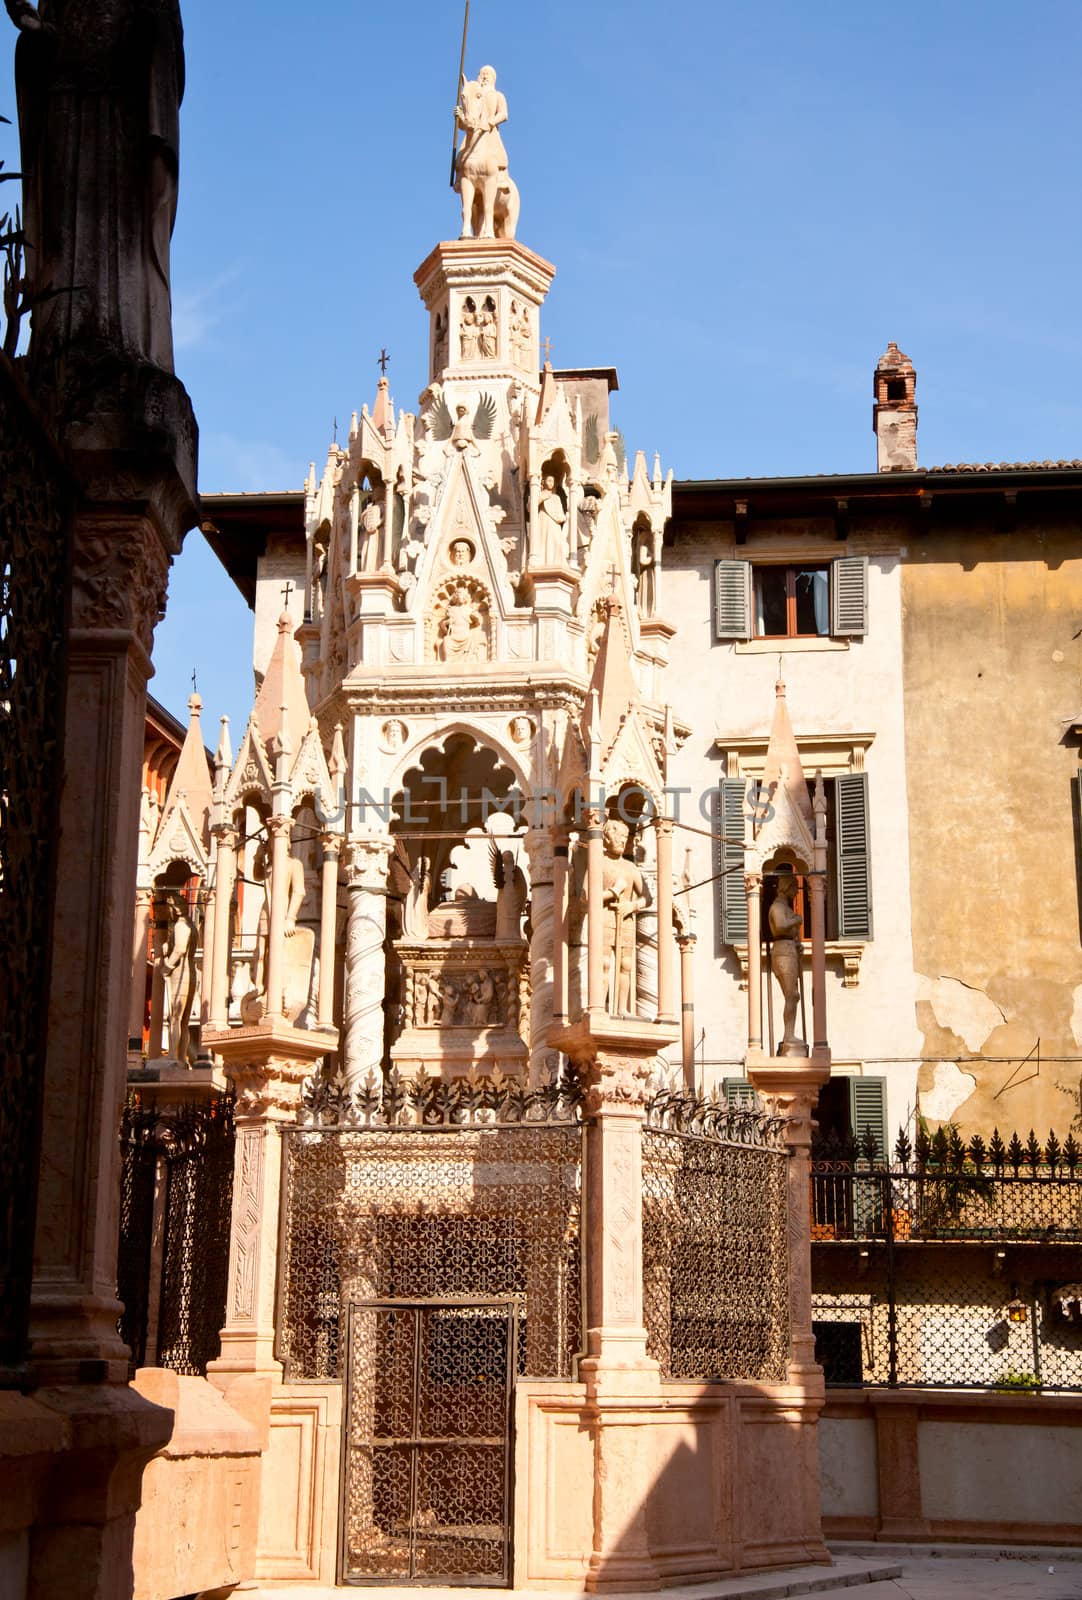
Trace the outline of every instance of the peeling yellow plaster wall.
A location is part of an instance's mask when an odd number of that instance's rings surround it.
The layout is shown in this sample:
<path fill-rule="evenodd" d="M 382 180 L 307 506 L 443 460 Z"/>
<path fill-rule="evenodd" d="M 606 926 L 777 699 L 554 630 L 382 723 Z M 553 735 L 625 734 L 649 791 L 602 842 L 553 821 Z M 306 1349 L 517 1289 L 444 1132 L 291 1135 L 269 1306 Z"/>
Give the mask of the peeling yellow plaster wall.
<path fill-rule="evenodd" d="M 1009 1062 L 957 1062 L 974 1080 L 973 1091 L 955 1108 L 954 1119 L 966 1132 L 1018 1128 L 1065 1132 L 1078 1112 L 1079 1061 L 1051 1063 L 1050 1056 L 1082 1056 L 1082 957 L 1072 782 L 1079 750 L 1064 734 L 1064 722 L 1082 702 L 1082 569 L 1077 528 L 1023 526 L 1013 532 L 933 533 L 910 547 L 902 575 L 903 655 L 914 961 L 918 975 L 917 1018 L 924 1038 L 921 1086 L 937 1105 L 950 1098 L 937 1063 L 974 1054 L 1009 1057 Z M 1025 1067 L 1006 1088 L 1014 1066 L 1040 1038 L 1043 1063 L 1039 1074 Z"/>

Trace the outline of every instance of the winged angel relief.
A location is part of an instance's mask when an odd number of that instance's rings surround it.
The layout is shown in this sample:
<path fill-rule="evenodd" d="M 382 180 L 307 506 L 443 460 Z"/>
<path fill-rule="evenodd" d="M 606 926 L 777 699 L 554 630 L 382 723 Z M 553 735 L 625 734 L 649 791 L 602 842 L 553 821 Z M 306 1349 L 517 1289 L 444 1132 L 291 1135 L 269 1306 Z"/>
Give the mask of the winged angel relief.
<path fill-rule="evenodd" d="M 466 404 L 457 403 L 453 417 L 443 392 L 438 392 L 426 419 L 430 438 L 436 442 L 449 441 L 455 449 L 477 451 L 478 441 L 487 441 L 493 437 L 497 410 L 496 400 L 491 394 L 483 393 L 480 397 L 471 419 Z"/>

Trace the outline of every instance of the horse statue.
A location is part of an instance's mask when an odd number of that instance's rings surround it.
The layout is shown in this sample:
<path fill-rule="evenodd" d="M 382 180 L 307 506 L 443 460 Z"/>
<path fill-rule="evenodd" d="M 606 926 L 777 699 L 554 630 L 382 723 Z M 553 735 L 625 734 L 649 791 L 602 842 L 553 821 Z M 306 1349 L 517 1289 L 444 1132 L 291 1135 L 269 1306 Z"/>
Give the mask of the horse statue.
<path fill-rule="evenodd" d="M 455 157 L 455 187 L 462 199 L 462 237 L 514 239 L 519 211 L 519 192 L 508 174 L 507 156 L 498 128 L 507 118 L 506 98 L 495 89 L 496 75 L 492 67 L 484 66 L 475 81 L 463 78 L 454 120 L 464 133 Z"/>

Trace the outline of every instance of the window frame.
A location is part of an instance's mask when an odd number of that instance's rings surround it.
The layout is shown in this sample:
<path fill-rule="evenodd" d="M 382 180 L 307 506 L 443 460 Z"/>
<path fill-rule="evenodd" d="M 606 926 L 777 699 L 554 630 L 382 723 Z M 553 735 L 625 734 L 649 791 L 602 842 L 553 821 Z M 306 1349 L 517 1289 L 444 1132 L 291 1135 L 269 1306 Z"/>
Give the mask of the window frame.
<path fill-rule="evenodd" d="M 750 622 L 751 628 L 750 639 L 762 640 L 825 639 L 832 637 L 832 564 L 829 559 L 807 561 L 751 561 L 752 602 Z M 827 606 L 826 625 L 824 631 L 802 632 L 797 628 L 797 604 L 796 585 L 797 575 L 804 572 L 821 572 L 826 576 L 827 592 Z M 787 631 L 783 633 L 758 632 L 758 617 L 761 607 L 759 603 L 761 575 L 769 571 L 773 573 L 784 571 L 786 582 L 786 617 Z"/>

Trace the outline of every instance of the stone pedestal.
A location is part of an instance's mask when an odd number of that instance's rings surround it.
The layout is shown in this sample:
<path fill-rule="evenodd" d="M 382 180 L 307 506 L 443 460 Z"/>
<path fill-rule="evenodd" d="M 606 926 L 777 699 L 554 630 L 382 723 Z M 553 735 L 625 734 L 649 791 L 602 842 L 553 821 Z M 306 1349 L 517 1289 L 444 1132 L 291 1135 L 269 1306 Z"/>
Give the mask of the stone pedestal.
<path fill-rule="evenodd" d="M 646 1513 L 656 1475 L 655 1443 L 650 1425 L 661 1404 L 659 1367 L 646 1353 L 642 1279 L 642 1137 L 647 1086 L 658 1052 L 676 1039 L 676 1027 L 589 1012 L 580 1022 L 550 1030 L 549 1043 L 567 1053 L 585 1087 L 586 1153 L 587 1353 L 578 1368 L 586 1389 L 586 1412 L 593 1443 L 593 1544 L 584 1580 L 588 1591 L 655 1589 L 662 1579 L 651 1553 Z"/>
<path fill-rule="evenodd" d="M 772 1057 L 750 1049 L 746 1058 L 746 1074 L 773 1112 L 787 1119 L 786 1141 L 789 1151 L 788 1176 L 790 1335 L 791 1341 L 790 1382 L 803 1384 L 808 1391 L 823 1395 L 823 1372 L 815 1361 L 811 1305 L 810 1193 L 813 1114 L 820 1089 L 830 1078 L 830 1051 L 818 1047 L 805 1059 Z"/>
<path fill-rule="evenodd" d="M 236 1137 L 226 1321 L 221 1334 L 221 1356 L 208 1367 L 208 1376 L 226 1391 L 233 1375 L 264 1374 L 280 1380 L 281 1366 L 274 1356 L 276 1279 L 281 1171 L 280 1125 L 295 1120 L 304 1081 L 317 1061 L 337 1048 L 337 1032 L 298 1029 L 270 1017 L 259 1025 L 208 1033 L 206 1045 L 220 1057 L 236 1092 L 234 1115 Z"/>

